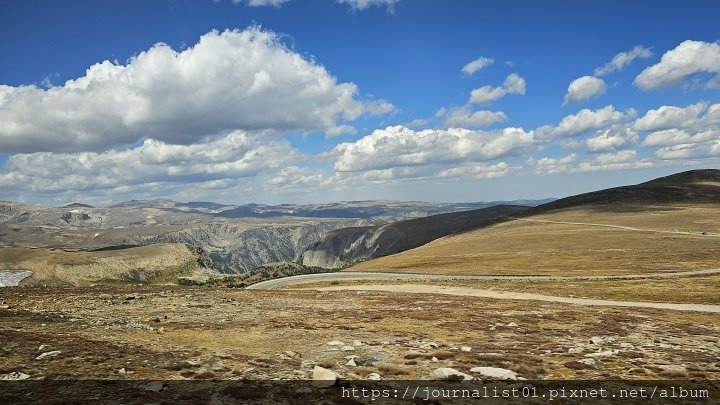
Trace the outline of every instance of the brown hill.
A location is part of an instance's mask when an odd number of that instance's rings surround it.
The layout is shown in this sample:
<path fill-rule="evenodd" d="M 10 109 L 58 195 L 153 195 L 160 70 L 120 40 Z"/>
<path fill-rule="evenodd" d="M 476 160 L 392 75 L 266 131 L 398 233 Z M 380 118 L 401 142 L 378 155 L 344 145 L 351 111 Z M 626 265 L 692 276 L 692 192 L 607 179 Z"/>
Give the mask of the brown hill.
<path fill-rule="evenodd" d="M 680 173 L 636 185 L 612 188 L 565 198 L 529 209 L 462 234 L 445 237 L 408 251 L 357 264 L 346 271 L 366 271 L 451 274 L 505 274 L 509 275 L 538 274 L 554 275 L 633 274 L 654 271 L 671 271 L 720 267 L 720 218 L 717 214 L 720 203 L 720 170 L 699 170 Z"/>

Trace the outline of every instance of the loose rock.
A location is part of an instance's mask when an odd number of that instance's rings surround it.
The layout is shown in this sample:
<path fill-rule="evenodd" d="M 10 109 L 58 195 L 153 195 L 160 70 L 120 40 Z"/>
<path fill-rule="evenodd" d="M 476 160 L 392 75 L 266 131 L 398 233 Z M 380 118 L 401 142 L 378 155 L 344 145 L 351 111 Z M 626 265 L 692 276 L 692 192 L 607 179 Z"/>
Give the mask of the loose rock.
<path fill-rule="evenodd" d="M 49 357 L 55 357 L 62 353 L 61 351 L 58 350 L 54 351 L 44 352 L 35 358 L 36 360 L 40 360 Z"/>
<path fill-rule="evenodd" d="M 313 381 L 313 385 L 320 388 L 333 386 L 340 377 L 337 373 L 333 371 L 319 366 L 314 366 L 312 377 Z"/>
<path fill-rule="evenodd" d="M 457 379 L 470 380 L 474 380 L 473 376 L 463 373 L 455 369 L 447 367 L 443 367 L 435 370 L 431 373 L 431 378 L 439 380 Z"/>
<path fill-rule="evenodd" d="M 492 367 L 474 367 L 469 371 L 473 373 L 478 373 L 486 377 L 494 379 L 505 380 L 517 380 L 518 376 L 516 372 L 507 369 Z"/>

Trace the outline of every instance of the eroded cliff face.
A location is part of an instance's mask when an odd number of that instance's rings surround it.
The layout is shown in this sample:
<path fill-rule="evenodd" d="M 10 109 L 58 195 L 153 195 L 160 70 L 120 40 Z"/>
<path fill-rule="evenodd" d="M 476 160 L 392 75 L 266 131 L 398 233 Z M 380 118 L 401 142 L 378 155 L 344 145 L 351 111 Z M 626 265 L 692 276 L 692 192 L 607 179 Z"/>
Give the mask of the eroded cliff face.
<path fill-rule="evenodd" d="M 272 262 L 296 262 L 301 259 L 303 252 L 334 230 L 350 226 L 355 226 L 368 222 L 363 220 L 338 220 L 334 221 L 315 221 L 293 225 L 277 225 L 254 227 L 239 225 L 218 224 L 196 225 L 183 230 L 156 234 L 134 235 L 122 240 L 126 244 L 146 245 L 161 243 L 184 243 L 201 247 L 210 255 L 213 268 L 223 273 L 239 273 Z"/>

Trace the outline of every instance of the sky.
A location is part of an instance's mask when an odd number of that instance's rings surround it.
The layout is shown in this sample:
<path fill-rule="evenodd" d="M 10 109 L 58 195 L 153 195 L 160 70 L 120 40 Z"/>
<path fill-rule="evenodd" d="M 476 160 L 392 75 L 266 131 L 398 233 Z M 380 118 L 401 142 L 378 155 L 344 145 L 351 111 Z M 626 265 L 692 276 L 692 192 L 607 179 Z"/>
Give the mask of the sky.
<path fill-rule="evenodd" d="M 78 202 L 100 206 L 132 199 L 170 198 L 179 201 L 280 204 L 380 199 L 452 202 L 555 198 L 603 188 L 637 183 L 684 170 L 720 167 L 720 3 L 715 1 L 417 0 L 200 0 L 104 1 L 0 0 L 0 199 L 55 206 Z"/>

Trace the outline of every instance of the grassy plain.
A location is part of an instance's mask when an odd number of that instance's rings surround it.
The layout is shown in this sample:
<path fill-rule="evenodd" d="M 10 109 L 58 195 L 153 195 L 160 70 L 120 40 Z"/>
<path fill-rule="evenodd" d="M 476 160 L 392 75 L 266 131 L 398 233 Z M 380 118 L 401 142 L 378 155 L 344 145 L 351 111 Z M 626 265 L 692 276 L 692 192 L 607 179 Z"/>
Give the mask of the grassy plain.
<path fill-rule="evenodd" d="M 397 272 L 472 275 L 611 275 L 720 268 L 720 218 L 717 214 L 717 205 L 667 205 L 623 210 L 611 212 L 602 209 L 582 208 L 564 210 L 518 219 L 469 232 L 445 237 L 408 251 L 356 264 L 344 271 Z"/>

